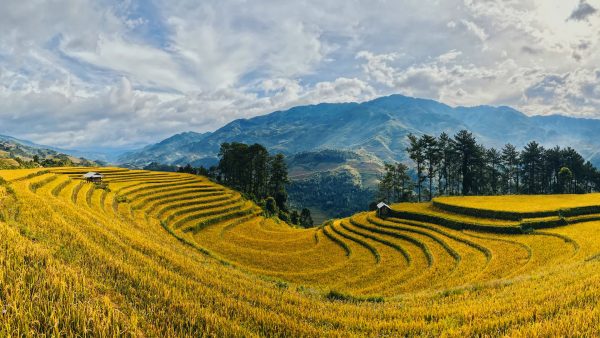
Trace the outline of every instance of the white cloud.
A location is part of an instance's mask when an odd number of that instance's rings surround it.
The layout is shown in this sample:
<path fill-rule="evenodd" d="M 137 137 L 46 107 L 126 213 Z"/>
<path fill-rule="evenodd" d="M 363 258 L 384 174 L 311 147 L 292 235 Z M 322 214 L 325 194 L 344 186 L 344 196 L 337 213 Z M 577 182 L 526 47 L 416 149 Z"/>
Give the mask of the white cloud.
<path fill-rule="evenodd" d="M 477 38 L 483 42 L 487 40 L 488 36 L 484 30 L 484 29 L 480 27 L 475 23 L 471 21 L 463 19 L 461 22 L 468 30 L 474 34 Z"/>
<path fill-rule="evenodd" d="M 511 105 L 528 113 L 559 113 L 600 117 L 598 78 L 600 17 L 597 13 L 598 1 L 566 0 L 489 1 L 453 0 L 426 4 L 417 0 L 361 2 L 310 0 L 296 2 L 258 1 L 177 0 L 166 2 L 67 0 L 36 2 L 4 0 L 0 17 L 0 132 L 58 146 L 74 147 L 95 145 L 128 147 L 156 141 L 173 133 L 190 130 L 201 131 L 213 130 L 234 119 L 254 116 L 301 104 L 368 100 L 376 96 L 398 92 L 463 105 L 494 104 Z"/>
<path fill-rule="evenodd" d="M 452 50 L 448 52 L 437 57 L 439 58 L 437 58 L 440 62 L 444 63 L 447 63 L 454 60 L 462 54 L 462 51 Z"/>
<path fill-rule="evenodd" d="M 367 61 L 362 67 L 368 78 L 377 82 L 382 83 L 392 88 L 393 86 L 396 70 L 391 66 L 388 63 L 397 59 L 399 55 L 395 53 L 376 55 L 367 51 L 361 51 L 356 54 L 356 59 L 363 59 Z"/>

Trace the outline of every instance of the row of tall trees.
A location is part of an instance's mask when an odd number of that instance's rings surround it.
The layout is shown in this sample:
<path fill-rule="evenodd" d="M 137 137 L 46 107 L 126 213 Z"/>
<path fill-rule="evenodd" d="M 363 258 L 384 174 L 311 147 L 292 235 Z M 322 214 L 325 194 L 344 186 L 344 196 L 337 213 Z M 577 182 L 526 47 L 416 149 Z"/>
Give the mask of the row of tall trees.
<path fill-rule="evenodd" d="M 309 209 L 304 208 L 300 213 L 295 210 L 290 211 L 287 205 L 288 195 L 285 187 L 289 182 L 286 162 L 283 154 L 278 154 L 271 156 L 265 147 L 259 144 L 248 145 L 243 143 L 234 142 L 221 144 L 219 155 L 220 160 L 216 170 L 210 169 L 206 172 L 210 174 L 214 173 L 215 177 L 218 181 L 239 191 L 261 204 L 268 216 L 277 216 L 282 220 L 306 227 L 313 227 L 313 221 Z"/>
<path fill-rule="evenodd" d="M 547 149 L 534 141 L 530 142 L 520 151 L 513 145 L 507 144 L 500 149 L 487 148 L 480 144 L 470 132 L 462 130 L 452 137 L 443 132 L 437 138 L 426 134 L 419 137 L 412 134 L 408 136 L 409 145 L 406 150 L 414 165 L 414 175 L 410 176 L 408 167 L 403 164 L 386 164 L 385 172 L 380 181 L 379 190 L 379 197 L 390 202 L 431 199 L 437 195 L 480 195 L 582 193 L 600 190 L 600 174 L 596 168 L 573 149 L 556 147 Z"/>

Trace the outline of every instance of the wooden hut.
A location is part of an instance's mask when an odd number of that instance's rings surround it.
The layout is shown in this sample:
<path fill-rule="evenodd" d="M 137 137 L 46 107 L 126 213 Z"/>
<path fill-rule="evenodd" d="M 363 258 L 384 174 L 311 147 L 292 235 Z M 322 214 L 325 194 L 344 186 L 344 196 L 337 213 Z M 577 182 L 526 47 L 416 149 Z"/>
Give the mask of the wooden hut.
<path fill-rule="evenodd" d="M 85 174 L 84 173 L 83 177 L 87 182 L 96 183 L 101 183 L 103 179 L 104 176 L 101 174 L 97 172 L 89 172 Z"/>
<path fill-rule="evenodd" d="M 386 203 L 382 202 L 381 202 L 377 204 L 377 210 L 376 212 L 378 217 L 383 218 L 384 218 L 390 215 L 391 209 Z"/>

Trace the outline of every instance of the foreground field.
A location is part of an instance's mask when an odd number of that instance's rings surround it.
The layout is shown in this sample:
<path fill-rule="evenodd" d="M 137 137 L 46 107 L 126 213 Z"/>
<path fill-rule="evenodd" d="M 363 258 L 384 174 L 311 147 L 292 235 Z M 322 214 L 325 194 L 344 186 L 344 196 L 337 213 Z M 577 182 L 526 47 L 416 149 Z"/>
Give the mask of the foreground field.
<path fill-rule="evenodd" d="M 261 210 L 235 192 L 197 176 L 103 168 L 108 188 L 80 181 L 79 176 L 90 169 L 63 168 L 50 171 L 32 170 L 0 171 L 0 175 L 6 182 L 0 188 L 0 337 L 42 334 L 56 335 L 197 336 L 201 334 L 220 336 L 265 336 L 490 335 L 560 335 L 593 336 L 600 332 L 600 243 L 600 222 L 588 221 L 540 230 L 520 231 L 523 219 L 488 218 L 426 204 L 392 206 L 399 212 L 406 212 L 407 218 L 380 219 L 372 213 L 363 213 L 313 229 L 297 229 L 261 216 Z M 436 219 L 490 226 L 479 231 L 456 229 Z M 515 233 L 496 231 L 503 228 L 516 229 Z M 431 218 L 415 220 L 425 214 Z"/>

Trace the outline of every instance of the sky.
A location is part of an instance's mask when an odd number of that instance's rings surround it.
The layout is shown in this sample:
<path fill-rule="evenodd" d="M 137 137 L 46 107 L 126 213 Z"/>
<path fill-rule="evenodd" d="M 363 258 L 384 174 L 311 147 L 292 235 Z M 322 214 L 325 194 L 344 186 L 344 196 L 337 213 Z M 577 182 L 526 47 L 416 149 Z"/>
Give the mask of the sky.
<path fill-rule="evenodd" d="M 600 118 L 600 0 L 466 0 L 462 1 L 408 0 L 288 0 L 176 0 L 164 1 L 142 0 L 2 0 L 0 7 L 0 133 L 62 148 L 136 148 L 185 131 L 210 132 L 237 118 L 247 118 L 298 105 L 331 102 L 366 101 L 382 95 L 400 94 L 437 100 L 452 105 L 509 105 L 529 115 L 552 114 Z"/>

